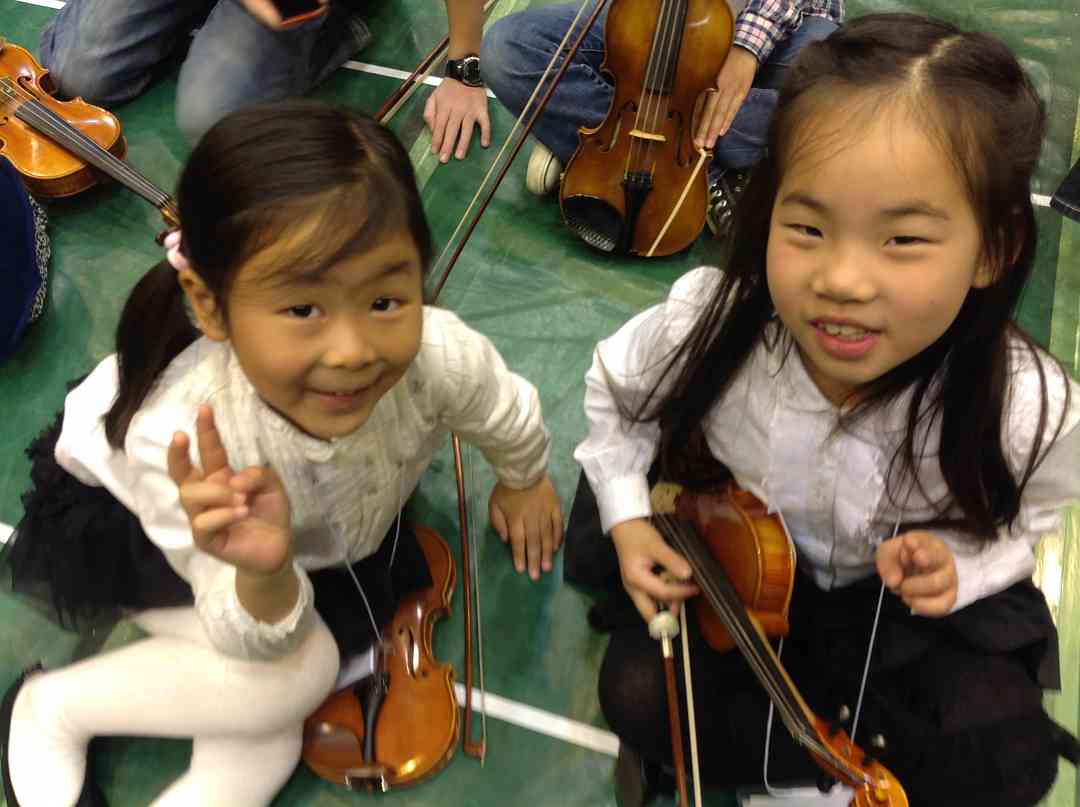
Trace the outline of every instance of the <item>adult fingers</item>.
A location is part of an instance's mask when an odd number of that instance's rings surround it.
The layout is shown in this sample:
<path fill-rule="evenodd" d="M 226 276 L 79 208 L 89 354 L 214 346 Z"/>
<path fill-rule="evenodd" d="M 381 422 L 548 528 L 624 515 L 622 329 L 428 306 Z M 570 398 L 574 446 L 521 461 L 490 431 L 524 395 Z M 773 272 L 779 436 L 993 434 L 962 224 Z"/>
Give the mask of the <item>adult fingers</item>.
<path fill-rule="evenodd" d="M 705 99 L 702 107 L 694 140 L 696 146 L 700 148 L 709 148 L 714 141 L 707 139 L 713 117 L 716 109 L 721 100 L 719 91 L 715 89 L 708 89 L 705 94 Z"/>
<path fill-rule="evenodd" d="M 440 162 L 444 164 L 448 162 L 453 152 L 455 144 L 460 136 L 471 136 L 471 130 L 467 135 L 462 131 L 462 113 L 456 109 L 452 109 L 447 112 L 445 127 L 445 132 L 440 153 Z"/>

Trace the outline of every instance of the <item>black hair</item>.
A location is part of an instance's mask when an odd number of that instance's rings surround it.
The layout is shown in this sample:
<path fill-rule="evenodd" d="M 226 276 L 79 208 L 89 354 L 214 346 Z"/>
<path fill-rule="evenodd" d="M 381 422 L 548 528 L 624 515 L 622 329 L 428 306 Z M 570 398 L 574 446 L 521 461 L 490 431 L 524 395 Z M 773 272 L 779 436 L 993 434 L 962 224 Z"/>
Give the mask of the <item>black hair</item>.
<path fill-rule="evenodd" d="M 252 106 L 227 116 L 208 131 L 193 150 L 179 179 L 177 195 L 182 234 L 181 249 L 222 309 L 238 268 L 250 257 L 300 222 L 315 228 L 279 262 L 286 266 L 327 266 L 347 255 L 370 250 L 372 240 L 402 227 L 414 240 L 425 275 L 430 267 L 434 247 L 408 154 L 393 133 L 366 114 L 307 99 Z M 122 448 L 129 423 L 168 364 L 200 335 L 190 320 L 177 272 L 163 260 L 137 282 L 122 311 L 116 337 L 119 372 L 119 392 L 104 421 L 109 443 Z"/>
<path fill-rule="evenodd" d="M 806 122 L 869 89 L 879 106 L 899 100 L 952 160 L 966 191 L 980 231 L 983 259 L 994 274 L 988 287 L 971 289 L 953 323 L 935 343 L 859 390 L 841 408 L 837 429 L 845 429 L 911 390 L 905 434 L 887 473 L 889 496 L 901 506 L 911 484 L 920 486 L 917 469 L 933 424 L 940 425 L 940 442 L 936 452 L 949 493 L 934 504 L 937 514 L 930 524 L 956 526 L 980 540 L 991 540 L 1017 517 L 1023 489 L 1041 459 L 1048 414 L 1046 363 L 1064 377 L 1062 365 L 1041 351 L 1012 319 L 1032 269 L 1037 237 L 1029 184 L 1039 156 L 1045 123 L 1044 106 L 1012 52 L 998 39 L 916 15 L 884 14 L 860 17 L 800 52 L 782 88 L 762 161 L 755 166 L 737 213 L 732 249 L 724 276 L 685 340 L 663 362 L 660 381 L 626 413 L 636 421 L 657 420 L 661 428 L 660 459 L 663 474 L 690 484 L 712 484 L 726 473 L 709 456 L 701 425 L 759 343 L 789 356 L 793 340 L 776 319 L 766 279 L 766 254 L 771 216 L 780 182 L 795 149 L 809 148 Z M 1041 386 L 1040 420 L 1026 465 L 1013 473 L 1003 445 L 1002 426 L 1010 382 L 1010 344 L 1018 341 L 1036 362 Z"/>

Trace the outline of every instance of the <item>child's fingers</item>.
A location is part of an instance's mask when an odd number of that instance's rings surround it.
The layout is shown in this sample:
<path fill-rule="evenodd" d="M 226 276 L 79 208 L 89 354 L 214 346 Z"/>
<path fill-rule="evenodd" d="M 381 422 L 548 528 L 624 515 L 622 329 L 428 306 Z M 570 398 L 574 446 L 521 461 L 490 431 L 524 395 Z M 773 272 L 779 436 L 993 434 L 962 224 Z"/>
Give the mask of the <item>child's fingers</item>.
<path fill-rule="evenodd" d="M 543 572 L 551 571 L 552 567 L 552 556 L 554 549 L 554 526 L 551 519 L 547 517 L 547 514 L 541 513 L 539 520 L 540 544 L 541 557 L 540 558 L 540 567 Z"/>
<path fill-rule="evenodd" d="M 882 542 L 878 547 L 876 552 L 875 561 L 879 575 L 886 586 L 891 590 L 895 590 L 904 579 L 904 565 L 902 555 L 904 551 L 903 541 L 899 538 L 894 538 Z"/>
<path fill-rule="evenodd" d="M 199 407 L 196 423 L 197 439 L 203 472 L 206 477 L 228 467 L 228 457 L 215 425 L 212 407 L 204 404 Z"/>
<path fill-rule="evenodd" d="M 524 523 L 519 519 L 517 519 L 509 525 L 509 530 L 513 561 L 516 571 L 520 573 L 526 569 L 525 556 L 526 537 Z"/>
<path fill-rule="evenodd" d="M 560 508 L 557 507 L 551 515 L 551 519 L 553 532 L 553 540 L 552 549 L 553 553 L 558 551 L 562 545 L 564 536 L 562 514 Z"/>
<path fill-rule="evenodd" d="M 245 502 L 243 494 L 239 493 L 220 483 L 203 480 L 192 480 L 180 486 L 180 501 L 186 512 L 190 514 L 196 514 L 211 508 L 225 508 L 242 506 Z"/>
<path fill-rule="evenodd" d="M 192 533 L 195 544 L 202 550 L 212 550 L 212 545 L 220 533 L 231 525 L 248 517 L 249 513 L 249 508 L 245 506 L 231 507 L 216 508 L 203 511 L 192 518 Z"/>
<path fill-rule="evenodd" d="M 543 552 L 543 542 L 542 531 L 538 523 L 533 521 L 524 525 L 526 548 L 526 560 L 528 572 L 531 579 L 535 580 L 539 579 Z M 550 569 L 550 550 L 548 550 L 549 561 L 547 565 Z"/>
<path fill-rule="evenodd" d="M 234 475 L 229 481 L 229 487 L 233 490 L 246 495 L 255 495 L 277 488 L 280 484 L 277 475 L 268 467 L 252 466 Z"/>
<path fill-rule="evenodd" d="M 505 516 L 501 509 L 494 505 L 490 507 L 490 516 L 492 525 L 498 534 L 501 540 L 505 543 L 509 542 L 510 535 L 509 530 Z"/>
<path fill-rule="evenodd" d="M 949 590 L 955 588 L 956 582 L 955 572 L 950 567 L 942 567 L 929 572 L 913 575 L 906 578 L 900 586 L 900 594 L 907 601 L 928 597 L 936 597 Z"/>
<path fill-rule="evenodd" d="M 189 441 L 186 434 L 178 431 L 174 433 L 167 450 L 167 467 L 170 478 L 179 486 L 192 476 L 193 468 L 189 453 Z"/>
<path fill-rule="evenodd" d="M 935 617 L 945 616 L 950 613 L 956 601 L 956 595 L 955 590 L 950 590 L 933 597 L 903 598 L 905 603 L 909 606 L 914 614 L 922 616 Z"/>

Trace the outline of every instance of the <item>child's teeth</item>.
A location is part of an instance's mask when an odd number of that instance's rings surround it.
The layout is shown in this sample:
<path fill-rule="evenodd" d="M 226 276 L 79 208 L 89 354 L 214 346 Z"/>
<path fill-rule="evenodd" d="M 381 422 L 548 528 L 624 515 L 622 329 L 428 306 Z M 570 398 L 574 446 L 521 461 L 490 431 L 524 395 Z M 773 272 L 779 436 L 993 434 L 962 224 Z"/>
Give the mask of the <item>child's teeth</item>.
<path fill-rule="evenodd" d="M 868 333 L 866 330 L 853 325 L 843 325 L 828 323 L 822 323 L 823 328 L 829 335 L 851 338 L 860 338 Z"/>

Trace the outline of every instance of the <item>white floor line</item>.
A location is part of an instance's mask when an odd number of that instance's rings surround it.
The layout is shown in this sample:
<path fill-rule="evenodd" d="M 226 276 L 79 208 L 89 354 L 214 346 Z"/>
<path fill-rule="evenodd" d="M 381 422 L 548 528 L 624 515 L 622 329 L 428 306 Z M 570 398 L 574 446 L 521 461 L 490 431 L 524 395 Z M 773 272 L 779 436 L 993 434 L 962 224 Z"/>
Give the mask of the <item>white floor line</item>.
<path fill-rule="evenodd" d="M 412 73 L 403 70 L 352 60 L 344 63 L 343 67 L 351 70 L 403 80 L 407 79 Z M 434 87 L 442 83 L 442 78 L 437 76 L 429 76 L 423 80 L 425 84 Z M 489 88 L 486 93 L 489 98 L 496 98 Z"/>
<path fill-rule="evenodd" d="M 19 2 L 56 9 L 64 8 L 65 3 L 61 0 L 16 0 Z"/>
<path fill-rule="evenodd" d="M 4 523 L 0 522 L 0 544 L 6 543 L 13 531 L 13 527 Z"/>
<path fill-rule="evenodd" d="M 495 695 L 489 692 L 484 696 L 474 687 L 473 692 L 473 709 L 479 709 L 481 703 L 485 703 L 488 715 L 523 728 L 574 744 L 613 757 L 617 757 L 619 740 L 613 733 L 567 718 Z M 459 705 L 464 703 L 465 691 L 463 683 L 454 683 Z"/>

